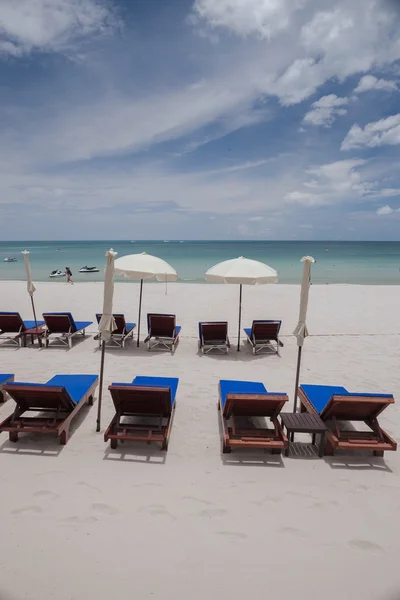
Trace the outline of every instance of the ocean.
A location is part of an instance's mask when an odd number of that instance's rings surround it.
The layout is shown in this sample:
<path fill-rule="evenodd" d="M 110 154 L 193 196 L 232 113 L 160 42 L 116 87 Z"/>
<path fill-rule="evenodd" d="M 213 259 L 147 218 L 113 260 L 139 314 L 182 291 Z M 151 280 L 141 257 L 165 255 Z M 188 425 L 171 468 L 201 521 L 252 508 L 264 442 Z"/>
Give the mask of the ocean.
<path fill-rule="evenodd" d="M 300 241 L 119 241 L 108 241 L 0 242 L 0 280 L 25 280 L 25 271 L 22 250 L 29 250 L 33 281 L 52 281 L 55 285 L 65 279 L 50 279 L 48 274 L 57 269 L 64 271 L 67 265 L 71 268 L 74 281 L 103 281 L 105 253 L 111 247 L 118 253 L 118 257 L 128 254 L 146 252 L 162 258 L 171 264 L 177 271 L 181 282 L 205 283 L 204 273 L 211 266 L 221 261 L 241 256 L 264 262 L 278 270 L 279 282 L 291 284 L 300 282 L 302 270 L 300 259 L 305 255 L 311 255 L 317 260 L 312 270 L 312 282 L 318 284 L 400 284 L 400 242 L 344 242 Z M 80 274 L 79 269 L 85 265 L 99 267 L 100 273 Z M 15 257 L 19 262 L 3 263 L 5 257 Z M 122 276 L 116 280 L 126 281 Z"/>

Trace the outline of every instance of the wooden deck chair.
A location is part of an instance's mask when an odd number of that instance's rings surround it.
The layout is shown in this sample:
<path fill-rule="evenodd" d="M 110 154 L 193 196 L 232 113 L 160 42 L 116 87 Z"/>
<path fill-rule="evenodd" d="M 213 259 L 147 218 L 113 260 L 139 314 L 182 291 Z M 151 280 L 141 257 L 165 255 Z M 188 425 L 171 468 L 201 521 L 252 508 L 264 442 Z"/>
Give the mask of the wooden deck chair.
<path fill-rule="evenodd" d="M 254 320 L 251 328 L 245 328 L 244 331 L 247 337 L 247 341 L 251 344 L 253 350 L 253 354 L 255 354 L 266 348 L 273 349 L 279 356 L 279 348 L 280 346 L 279 333 L 282 321 L 278 320 Z M 276 349 L 271 345 L 271 341 L 276 342 Z"/>
<path fill-rule="evenodd" d="M 0 374 L 0 403 L 1 403 L 5 402 L 6 398 L 6 394 L 3 390 L 4 385 L 8 383 L 10 383 L 14 381 L 14 375 L 12 374 Z"/>
<path fill-rule="evenodd" d="M 55 434 L 60 438 L 60 444 L 66 444 L 68 440 L 70 423 L 86 403 L 93 405 L 94 394 L 98 381 L 98 375 L 68 375 L 57 375 L 44 384 L 15 382 L 3 385 L 3 390 L 7 392 L 16 403 L 15 412 L 0 424 L 0 432 L 9 432 L 9 440 L 16 443 L 20 433 Z M 35 413 L 35 416 L 29 416 L 25 413 Z"/>
<path fill-rule="evenodd" d="M 126 322 L 124 314 L 113 314 L 117 329 L 112 332 L 110 340 L 110 343 L 114 343 L 118 347 L 124 348 L 126 340 L 133 337 L 135 326 L 136 328 L 136 323 L 128 323 Z M 102 315 L 103 314 L 97 312 L 96 318 L 99 325 Z M 96 338 L 99 339 L 99 345 L 100 347 L 102 342 L 100 335 L 96 336 Z"/>
<path fill-rule="evenodd" d="M 137 376 L 131 384 L 114 383 L 108 387 L 111 394 L 116 412 L 104 435 L 104 441 L 111 440 L 111 448 L 117 448 L 118 441 L 142 441 L 147 443 L 156 442 L 161 443 L 161 449 L 166 451 L 168 447 L 169 437 L 176 405 L 175 399 L 179 381 L 177 378 L 149 377 Z M 153 422 L 143 422 L 149 419 Z"/>
<path fill-rule="evenodd" d="M 86 328 L 90 326 L 93 322 L 79 321 L 75 321 L 71 313 L 65 312 L 61 312 L 59 313 L 44 313 L 43 316 L 47 329 L 45 333 L 45 346 L 48 347 L 49 343 L 49 339 L 51 335 L 55 335 L 61 345 L 65 345 L 72 349 L 72 343 L 73 337 L 79 334 L 85 336 Z"/>
<path fill-rule="evenodd" d="M 0 338 L 9 340 L 16 345 L 22 347 L 22 333 L 27 330 L 31 329 L 35 327 L 35 321 L 31 320 L 22 320 L 19 312 L 0 312 Z M 40 326 L 44 324 L 44 321 L 38 321 L 36 325 Z"/>
<path fill-rule="evenodd" d="M 203 354 L 207 353 L 214 349 L 227 353 L 229 352 L 230 344 L 228 333 L 228 322 L 199 322 L 199 348 Z"/>
<path fill-rule="evenodd" d="M 150 313 L 147 315 L 148 335 L 144 342 L 148 344 L 148 350 L 160 345 L 173 352 L 179 340 L 179 335 L 182 327 L 176 325 L 176 316 L 171 314 L 160 314 Z"/>
<path fill-rule="evenodd" d="M 274 453 L 279 453 L 288 446 L 288 440 L 278 420 L 278 416 L 283 406 L 289 400 L 286 393 L 268 393 L 263 383 L 228 380 L 220 380 L 219 385 L 219 406 L 222 428 L 222 453 L 229 453 L 234 448 L 261 448 L 270 450 Z M 269 429 L 265 427 L 259 428 L 239 428 L 235 420 L 239 417 L 269 417 L 274 428 Z"/>
<path fill-rule="evenodd" d="M 348 391 L 342 386 L 300 385 L 297 392 L 301 405 L 301 410 L 314 414 L 318 414 L 328 427 L 325 453 L 332 455 L 336 449 L 345 450 L 372 450 L 376 456 L 383 456 L 384 451 L 396 451 L 397 443 L 380 427 L 377 416 L 388 406 L 394 403 L 393 395 L 382 394 L 352 393 Z M 369 427 L 369 431 L 344 430 L 338 426 L 342 422 L 363 422 Z"/>

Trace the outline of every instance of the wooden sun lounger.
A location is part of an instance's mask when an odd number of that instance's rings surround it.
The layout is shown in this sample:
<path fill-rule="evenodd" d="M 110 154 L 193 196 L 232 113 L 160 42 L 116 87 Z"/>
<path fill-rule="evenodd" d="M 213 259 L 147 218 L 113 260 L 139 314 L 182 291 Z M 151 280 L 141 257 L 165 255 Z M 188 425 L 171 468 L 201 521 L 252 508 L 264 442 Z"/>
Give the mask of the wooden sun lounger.
<path fill-rule="evenodd" d="M 160 314 L 150 313 L 147 315 L 148 331 L 148 335 L 145 340 L 148 346 L 148 350 L 160 345 L 173 352 L 179 341 L 179 335 L 182 327 L 176 325 L 176 316 L 171 314 Z"/>
<path fill-rule="evenodd" d="M 16 443 L 20 433 L 55 434 L 60 438 L 60 444 L 65 445 L 68 440 L 70 424 L 74 418 L 86 403 L 93 405 L 95 389 L 98 383 L 98 375 L 72 375 L 57 375 L 45 384 L 19 383 L 12 383 L 4 385 L 3 390 L 7 392 L 16 403 L 16 407 L 13 414 L 3 421 L 0 425 L 0 432 L 9 432 L 9 440 Z M 38 414 L 34 416 L 26 416 L 29 412 Z"/>
<path fill-rule="evenodd" d="M 113 314 L 114 319 L 117 327 L 111 334 L 110 343 L 113 343 L 117 346 L 123 348 L 125 347 L 126 340 L 133 337 L 135 326 L 136 328 L 136 323 L 128 323 L 126 322 L 124 314 Z M 99 324 L 102 316 L 102 313 L 97 313 L 96 316 L 97 321 Z M 100 347 L 102 342 L 100 335 L 96 336 L 99 341 Z"/>
<path fill-rule="evenodd" d="M 176 403 L 175 398 L 179 380 L 175 378 L 147 377 L 136 377 L 131 384 L 121 384 L 115 383 L 108 387 L 114 403 L 116 412 L 104 435 L 104 441 L 111 440 L 111 448 L 117 448 L 118 441 L 140 441 L 148 443 L 155 442 L 161 443 L 161 449 L 167 451 L 169 439 Z M 142 420 L 151 418 L 153 422 L 149 423 L 142 422 Z"/>
<path fill-rule="evenodd" d="M 377 416 L 386 408 L 395 402 L 392 395 L 364 394 L 354 394 L 349 392 L 344 388 L 336 388 L 332 386 L 331 395 L 329 390 L 330 386 L 300 386 L 297 391 L 298 396 L 300 400 L 302 413 L 306 411 L 311 414 L 318 414 L 328 427 L 326 438 L 325 454 L 333 455 L 336 449 L 343 450 L 372 450 L 375 456 L 383 456 L 385 451 L 396 451 L 397 443 L 380 427 Z M 313 387 L 324 388 L 328 400 L 316 407 L 309 395 Z M 345 421 L 363 422 L 371 429 L 368 431 L 343 430 L 339 428 L 339 423 Z"/>
<path fill-rule="evenodd" d="M 219 399 L 218 408 L 220 413 L 222 428 L 222 453 L 230 453 L 233 448 L 256 448 L 270 450 L 274 453 L 280 454 L 282 450 L 288 447 L 288 440 L 277 417 L 288 400 L 287 394 L 276 393 L 268 393 L 266 389 L 262 383 L 254 382 L 226 381 L 221 380 L 219 386 Z M 238 428 L 236 421 L 236 417 L 269 417 L 274 429 L 262 428 Z"/>
<path fill-rule="evenodd" d="M 14 381 L 14 375 L 12 374 L 0 374 L 0 403 L 2 403 L 6 401 L 6 393 L 7 392 L 3 391 L 4 385 L 5 385 Z"/>
<path fill-rule="evenodd" d="M 5 339 L 10 341 L 21 348 L 23 344 L 23 333 L 28 330 L 35 327 L 35 321 L 29 320 L 23 321 L 19 313 L 17 312 L 0 312 L 0 339 Z M 44 321 L 38 321 L 37 323 L 38 327 L 44 324 Z"/>
<path fill-rule="evenodd" d="M 65 312 L 67 313 L 44 313 L 43 316 L 47 329 L 45 333 L 45 346 L 49 347 L 49 337 L 52 335 L 56 335 L 61 345 L 65 345 L 72 349 L 72 343 L 73 337 L 79 334 L 85 337 L 86 329 L 93 323 L 86 321 L 75 321 L 73 318 L 71 313 Z"/>
<path fill-rule="evenodd" d="M 227 353 L 229 352 L 230 344 L 228 333 L 228 322 L 199 322 L 199 348 L 203 354 L 207 353 L 214 349 Z"/>
<path fill-rule="evenodd" d="M 279 347 L 282 345 L 279 339 L 279 333 L 281 326 L 281 320 L 254 320 L 251 328 L 245 328 L 244 331 L 247 337 L 247 341 L 252 345 L 253 354 L 255 354 L 266 348 L 274 350 L 279 356 Z M 271 341 L 276 341 L 276 349 L 271 345 Z"/>

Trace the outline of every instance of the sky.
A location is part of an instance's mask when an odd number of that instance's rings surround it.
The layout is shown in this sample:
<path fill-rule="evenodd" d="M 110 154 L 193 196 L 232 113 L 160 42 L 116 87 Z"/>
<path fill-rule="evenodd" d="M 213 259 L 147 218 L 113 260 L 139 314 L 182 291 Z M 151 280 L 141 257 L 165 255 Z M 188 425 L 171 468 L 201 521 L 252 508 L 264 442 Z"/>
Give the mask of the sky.
<path fill-rule="evenodd" d="M 0 236 L 2 240 L 49 239 L 214 239 L 400 240 L 400 0 L 17 0 L 0 0 Z"/>

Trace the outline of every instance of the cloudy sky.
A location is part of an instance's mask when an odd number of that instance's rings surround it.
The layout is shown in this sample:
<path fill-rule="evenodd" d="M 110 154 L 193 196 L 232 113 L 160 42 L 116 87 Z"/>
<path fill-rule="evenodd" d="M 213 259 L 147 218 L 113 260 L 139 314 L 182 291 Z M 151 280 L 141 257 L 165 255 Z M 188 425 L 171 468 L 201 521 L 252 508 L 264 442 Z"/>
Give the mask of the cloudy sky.
<path fill-rule="evenodd" d="M 2 239 L 345 239 L 400 239 L 400 0 L 0 0 L 0 218 Z"/>

